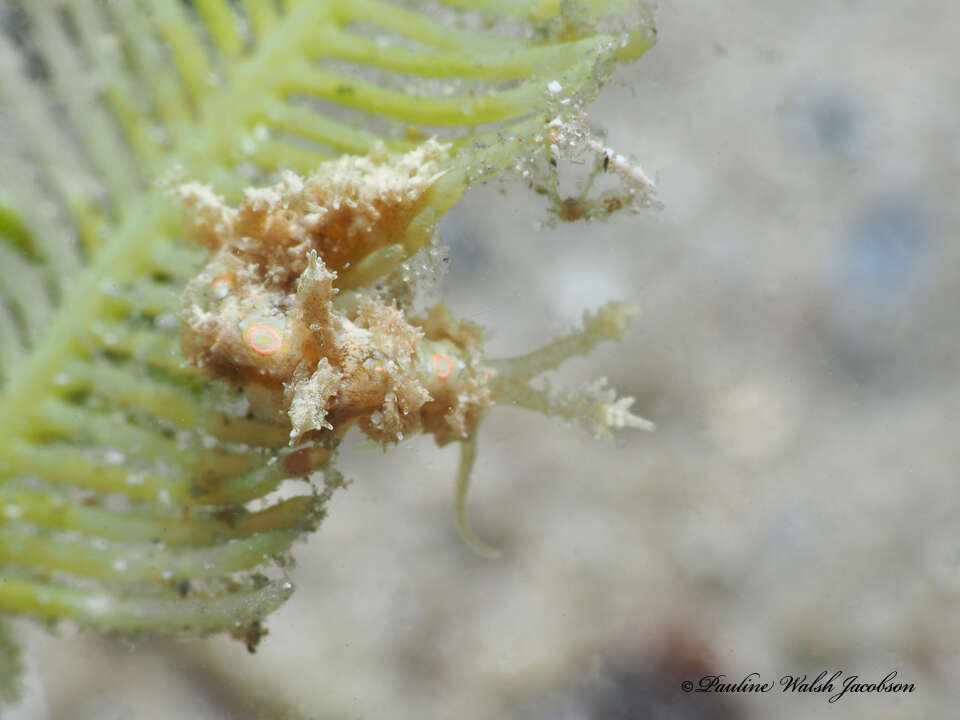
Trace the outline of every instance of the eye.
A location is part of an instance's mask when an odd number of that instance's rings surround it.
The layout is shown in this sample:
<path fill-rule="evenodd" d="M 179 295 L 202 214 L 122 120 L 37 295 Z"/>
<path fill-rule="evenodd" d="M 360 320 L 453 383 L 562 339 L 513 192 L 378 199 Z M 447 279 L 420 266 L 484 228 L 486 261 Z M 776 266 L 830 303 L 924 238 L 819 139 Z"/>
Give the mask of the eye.
<path fill-rule="evenodd" d="M 261 355 L 267 356 L 275 354 L 282 347 L 283 339 L 280 333 L 274 328 L 264 324 L 256 324 L 248 326 L 244 334 L 244 338 L 249 348 Z"/>
<path fill-rule="evenodd" d="M 432 359 L 433 369 L 435 377 L 442 381 L 448 379 L 452 373 L 454 368 L 454 362 L 449 356 L 443 353 L 435 353 Z"/>

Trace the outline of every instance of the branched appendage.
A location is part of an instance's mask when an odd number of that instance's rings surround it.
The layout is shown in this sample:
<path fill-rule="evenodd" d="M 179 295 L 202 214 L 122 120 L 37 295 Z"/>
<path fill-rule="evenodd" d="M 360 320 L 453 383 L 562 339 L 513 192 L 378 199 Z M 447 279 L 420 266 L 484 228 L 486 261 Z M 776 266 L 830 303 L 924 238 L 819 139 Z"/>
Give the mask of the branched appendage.
<path fill-rule="evenodd" d="M 609 437 L 614 429 L 631 428 L 653 431 L 654 423 L 630 412 L 634 399 L 630 397 L 619 398 L 614 391 L 606 386 L 606 378 L 600 378 L 571 393 L 552 394 L 548 391 L 531 387 L 528 382 L 541 374 L 557 367 L 568 358 L 589 354 L 599 343 L 609 340 L 620 341 L 630 319 L 638 313 L 637 307 L 625 303 L 610 302 L 594 313 L 584 312 L 583 329 L 556 340 L 527 355 L 490 362 L 495 374 L 490 384 L 494 400 L 499 403 L 508 403 L 534 410 L 548 415 L 576 421 L 598 436 Z"/>
<path fill-rule="evenodd" d="M 639 310 L 626 303 L 610 302 L 594 313 L 584 312 L 583 329 L 556 340 L 535 351 L 519 357 L 490 361 L 491 374 L 489 388 L 494 402 L 526 408 L 547 415 L 578 421 L 584 428 L 600 437 L 611 437 L 614 430 L 628 428 L 651 431 L 656 428 L 652 422 L 630 412 L 635 398 L 617 396 L 614 390 L 607 387 L 605 378 L 600 378 L 571 393 L 552 394 L 548 391 L 531 387 L 529 381 L 544 373 L 557 367 L 569 358 L 588 354 L 600 343 L 609 340 L 621 341 L 627 323 Z M 499 551 L 480 540 L 471 529 L 466 516 L 466 498 L 476 451 L 475 437 L 471 436 L 461 444 L 461 454 L 456 491 L 455 506 L 458 528 L 465 541 L 483 557 L 498 557 Z"/>
<path fill-rule="evenodd" d="M 534 142 L 538 148 L 518 169 L 522 178 L 537 192 L 549 198 L 551 216 L 563 221 L 602 219 L 624 209 L 635 211 L 658 206 L 654 196 L 655 184 L 638 163 L 604 145 L 590 128 L 585 113 L 574 111 L 546 119 L 543 132 L 534 137 Z M 559 166 L 561 159 L 567 159 L 576 164 L 590 164 L 592 168 L 578 194 L 564 197 L 559 190 Z M 605 175 L 615 178 L 615 187 L 593 198 L 590 194 L 597 178 Z"/>
<path fill-rule="evenodd" d="M 583 331 L 558 340 L 527 356 L 491 363 L 484 360 L 480 327 L 453 317 L 441 303 L 421 317 L 408 316 L 410 288 L 397 284 L 394 270 L 415 249 L 425 246 L 433 229 L 418 219 L 446 160 L 446 148 L 431 140 L 409 154 L 392 157 L 377 151 L 367 157 L 347 157 L 325 165 L 305 180 L 289 172 L 273 187 L 246 190 L 242 206 L 233 209 L 204 185 L 181 185 L 179 193 L 193 213 L 193 238 L 211 250 L 209 262 L 185 289 L 182 299 L 182 345 L 185 357 L 207 375 L 244 389 L 255 414 L 290 424 L 290 445 L 318 439 L 326 432 L 340 437 L 355 425 L 376 442 L 393 443 L 418 430 L 433 435 L 439 444 L 460 441 L 462 450 L 455 505 L 460 534 L 482 555 L 496 554 L 475 536 L 466 520 L 465 500 L 474 458 L 476 428 L 493 401 L 513 403 L 549 414 L 579 419 L 601 434 L 620 427 L 651 427 L 629 411 L 630 399 L 619 399 L 597 383 L 570 397 L 552 398 L 528 385 L 529 380 L 607 339 L 619 339 L 633 308 L 612 303 L 594 314 L 586 313 Z M 374 293 L 372 285 L 388 274 L 395 279 Z"/>

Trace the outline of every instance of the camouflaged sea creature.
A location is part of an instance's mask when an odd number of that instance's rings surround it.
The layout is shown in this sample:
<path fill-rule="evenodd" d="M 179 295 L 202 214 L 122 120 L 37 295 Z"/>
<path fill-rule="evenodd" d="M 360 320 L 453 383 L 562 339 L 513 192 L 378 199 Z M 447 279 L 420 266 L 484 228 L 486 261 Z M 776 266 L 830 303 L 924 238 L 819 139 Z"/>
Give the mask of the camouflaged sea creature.
<path fill-rule="evenodd" d="M 447 148 L 433 140 L 406 154 L 389 157 L 381 148 L 364 157 L 349 156 L 327 164 L 306 179 L 288 172 L 276 186 L 246 190 L 241 207 L 229 207 L 205 185 L 185 184 L 178 191 L 192 212 L 194 239 L 212 250 L 209 260 L 182 295 L 182 346 L 185 358 L 213 379 L 225 380 L 245 391 L 255 416 L 289 423 L 291 446 L 330 432 L 341 438 L 354 424 L 375 442 L 394 443 L 419 430 L 433 435 L 440 446 L 455 440 L 466 444 L 456 505 L 462 532 L 474 546 L 483 549 L 465 523 L 463 508 L 477 423 L 496 400 L 588 422 L 598 432 L 625 426 L 650 427 L 628 411 L 631 399 L 618 399 L 597 382 L 570 397 L 556 399 L 525 384 L 571 355 L 586 353 L 600 340 L 618 338 L 634 309 L 615 303 L 585 318 L 585 330 L 522 358 L 489 363 L 482 354 L 481 327 L 453 317 L 441 303 L 421 317 L 411 315 L 411 289 L 402 282 L 385 283 L 393 292 L 377 293 L 372 286 L 402 260 L 411 235 L 433 231 L 414 222 L 439 176 Z"/>

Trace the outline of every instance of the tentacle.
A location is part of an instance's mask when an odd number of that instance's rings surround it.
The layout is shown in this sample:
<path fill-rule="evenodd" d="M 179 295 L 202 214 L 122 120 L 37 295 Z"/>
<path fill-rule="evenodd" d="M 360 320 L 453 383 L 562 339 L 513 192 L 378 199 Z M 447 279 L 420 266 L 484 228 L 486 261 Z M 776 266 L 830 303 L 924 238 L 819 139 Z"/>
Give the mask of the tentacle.
<path fill-rule="evenodd" d="M 460 443 L 461 452 L 456 484 L 455 507 L 457 527 L 462 538 L 475 552 L 486 558 L 495 559 L 501 557 L 501 551 L 497 548 L 486 543 L 475 534 L 468 521 L 466 510 L 466 501 L 469 488 L 470 477 L 476 456 L 476 437 L 473 433 Z"/>

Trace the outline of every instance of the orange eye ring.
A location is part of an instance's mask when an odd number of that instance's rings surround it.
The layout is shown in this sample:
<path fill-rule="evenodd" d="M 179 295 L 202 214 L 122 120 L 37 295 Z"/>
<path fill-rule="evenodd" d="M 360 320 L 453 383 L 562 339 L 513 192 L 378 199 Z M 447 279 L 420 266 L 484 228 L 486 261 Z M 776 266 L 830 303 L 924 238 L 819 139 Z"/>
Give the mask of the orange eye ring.
<path fill-rule="evenodd" d="M 266 356 L 274 354 L 279 351 L 282 345 L 282 337 L 278 331 L 268 325 L 260 324 L 256 324 L 248 327 L 245 333 L 245 338 L 247 343 L 252 350 L 258 354 Z"/>
<path fill-rule="evenodd" d="M 434 374 L 441 381 L 446 380 L 452 374 L 454 367 L 453 361 L 448 355 L 441 353 L 435 353 L 432 358 Z"/>

